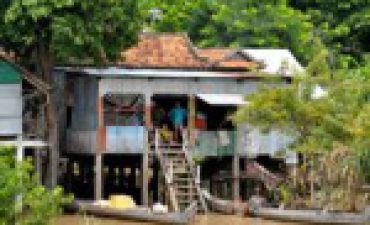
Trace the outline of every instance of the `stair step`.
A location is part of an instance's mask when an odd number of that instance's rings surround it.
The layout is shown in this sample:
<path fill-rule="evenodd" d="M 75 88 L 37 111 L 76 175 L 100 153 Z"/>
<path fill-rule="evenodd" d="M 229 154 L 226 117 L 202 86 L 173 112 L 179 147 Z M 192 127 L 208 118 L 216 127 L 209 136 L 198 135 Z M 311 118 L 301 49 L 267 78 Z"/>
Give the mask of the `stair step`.
<path fill-rule="evenodd" d="M 181 149 L 171 150 L 173 149 L 169 150 L 165 149 L 160 149 L 160 151 L 164 154 L 169 155 L 173 154 L 174 155 L 184 155 L 184 153 Z"/>
<path fill-rule="evenodd" d="M 187 170 L 185 171 L 189 172 L 187 168 L 179 165 L 172 165 L 173 170 L 174 168 L 174 170 L 178 169 Z M 170 165 L 166 165 L 165 169 L 166 168 L 168 169 L 171 168 L 171 166 Z"/>
<path fill-rule="evenodd" d="M 190 174 L 186 168 L 181 167 L 177 167 L 173 166 L 172 169 L 173 172 L 178 171 L 182 171 Z M 166 167 L 168 172 L 171 172 L 168 170 L 172 167 L 168 166 Z"/>
<path fill-rule="evenodd" d="M 174 185 L 174 188 L 179 189 L 195 189 L 195 186 L 193 185 Z"/>
<path fill-rule="evenodd" d="M 187 175 L 189 174 L 185 171 L 175 171 L 174 170 L 173 175 Z"/>
<path fill-rule="evenodd" d="M 153 158 L 156 157 L 160 164 L 162 172 L 168 177 L 172 177 L 172 180 L 167 185 L 169 191 L 171 204 L 176 208 L 183 210 L 195 201 L 198 201 L 198 205 L 200 206 L 198 211 L 207 211 L 207 208 L 202 197 L 199 192 L 199 184 L 197 184 L 194 175 L 195 174 L 192 170 L 191 163 L 189 163 L 182 145 L 174 146 L 164 144 L 160 143 L 159 145 L 155 146 L 154 153 L 156 153 Z M 165 180 L 167 182 L 170 180 Z"/>
<path fill-rule="evenodd" d="M 174 174 L 176 176 L 173 176 L 173 180 L 180 181 L 187 181 L 192 182 L 193 180 L 193 178 L 188 176 L 180 176 L 180 174 L 177 174 L 176 175 Z M 181 174 L 182 175 L 189 175 L 187 174 Z"/>
<path fill-rule="evenodd" d="M 185 178 L 175 177 L 174 176 L 173 181 L 191 181 L 194 179 L 190 178 Z"/>
<path fill-rule="evenodd" d="M 176 164 L 184 166 L 186 166 L 186 162 L 183 160 L 181 160 L 173 159 L 170 158 L 165 161 L 166 165 L 167 164 L 173 163 L 171 164 Z"/>
<path fill-rule="evenodd" d="M 176 196 L 179 197 L 195 197 L 198 195 L 194 192 L 192 193 L 176 193 Z"/>
<path fill-rule="evenodd" d="M 183 200 L 178 200 L 178 204 L 190 204 L 195 200 L 189 199 L 191 200 L 181 199 Z"/>
<path fill-rule="evenodd" d="M 169 165 L 171 163 L 175 165 L 175 164 L 178 165 L 185 166 L 183 167 L 187 166 L 185 161 L 183 160 L 176 160 L 168 159 L 170 160 L 166 160 L 165 163 L 167 165 Z"/>

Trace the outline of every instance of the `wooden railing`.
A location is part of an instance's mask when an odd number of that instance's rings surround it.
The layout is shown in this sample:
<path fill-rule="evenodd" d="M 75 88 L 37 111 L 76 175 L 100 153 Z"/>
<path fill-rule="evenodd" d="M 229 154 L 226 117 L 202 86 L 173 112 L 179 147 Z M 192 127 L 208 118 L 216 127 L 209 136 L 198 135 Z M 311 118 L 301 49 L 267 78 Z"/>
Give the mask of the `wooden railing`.
<path fill-rule="evenodd" d="M 256 162 L 248 162 L 246 165 L 247 176 L 248 175 L 256 179 L 258 179 L 262 181 L 266 186 L 268 189 L 276 187 L 284 180 L 268 170 L 264 167 Z"/>
<path fill-rule="evenodd" d="M 155 132 L 155 146 L 154 150 L 157 157 L 165 178 L 166 184 L 169 190 L 169 196 L 171 205 L 174 211 L 178 211 L 179 210 L 179 206 L 176 198 L 176 194 L 173 185 L 173 166 L 171 163 L 169 168 L 167 168 L 167 163 L 160 150 L 160 142 L 159 133 L 157 129 Z"/>
<path fill-rule="evenodd" d="M 187 135 L 183 135 L 183 143 L 182 150 L 184 153 L 187 165 L 188 165 L 190 172 L 191 173 L 193 178 L 193 182 L 195 186 L 198 197 L 203 210 L 206 212 L 208 211 L 208 208 L 204 197 L 202 193 L 202 191 L 200 187 L 200 171 L 198 171 L 196 166 L 194 164 L 192 157 L 188 148 L 188 142 L 186 136 Z"/>

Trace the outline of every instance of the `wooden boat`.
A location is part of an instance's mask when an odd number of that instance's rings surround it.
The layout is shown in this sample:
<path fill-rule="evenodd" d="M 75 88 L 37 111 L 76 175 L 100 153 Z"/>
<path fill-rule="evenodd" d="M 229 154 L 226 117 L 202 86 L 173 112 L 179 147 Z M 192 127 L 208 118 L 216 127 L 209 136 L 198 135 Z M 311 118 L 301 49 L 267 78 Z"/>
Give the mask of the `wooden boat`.
<path fill-rule="evenodd" d="M 244 215 L 248 212 L 248 208 L 246 203 L 236 203 L 230 200 L 224 200 L 213 196 L 207 191 L 202 189 L 202 193 L 206 201 L 210 206 L 213 211 L 221 213 L 230 215 L 233 214 Z"/>
<path fill-rule="evenodd" d="M 254 216 L 259 217 L 266 219 L 285 221 L 300 222 L 314 224 L 370 224 L 370 216 L 366 212 L 362 213 L 333 212 L 327 212 L 320 210 L 295 210 L 272 208 L 265 208 L 261 207 L 250 211 L 250 214 Z"/>
<path fill-rule="evenodd" d="M 165 224 L 188 224 L 193 219 L 196 214 L 197 210 L 197 203 L 195 202 L 188 207 L 184 212 L 155 213 L 152 212 L 151 209 L 145 207 L 141 207 L 129 209 L 123 209 L 115 208 L 107 206 L 98 205 L 91 201 L 75 201 L 73 205 L 69 207 L 68 206 L 69 210 L 73 209 L 78 211 L 84 213 L 100 217 L 109 217 L 117 219 L 121 219 L 137 221 L 144 222 L 151 222 Z"/>

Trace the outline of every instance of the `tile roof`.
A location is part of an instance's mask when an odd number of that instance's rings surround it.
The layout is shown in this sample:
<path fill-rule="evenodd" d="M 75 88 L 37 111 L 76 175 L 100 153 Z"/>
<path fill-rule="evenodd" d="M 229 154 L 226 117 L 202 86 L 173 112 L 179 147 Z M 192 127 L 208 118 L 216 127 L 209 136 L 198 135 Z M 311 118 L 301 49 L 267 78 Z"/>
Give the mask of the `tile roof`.
<path fill-rule="evenodd" d="M 142 33 L 139 38 L 139 41 L 137 45 L 123 52 L 118 62 L 118 64 L 129 67 L 138 68 L 183 68 L 206 69 L 214 70 L 231 69 L 244 71 L 259 65 L 259 63 L 247 57 L 240 57 L 236 58 L 232 57 L 239 51 L 234 49 L 216 49 L 199 49 L 194 47 L 185 33 Z M 244 54 L 241 51 L 240 54 Z"/>
<path fill-rule="evenodd" d="M 225 56 L 230 54 L 234 52 L 232 49 L 226 48 L 205 48 L 201 49 L 197 49 L 196 51 L 199 56 L 210 59 L 216 61 L 222 60 Z"/>
<path fill-rule="evenodd" d="M 211 62 L 212 62 L 212 66 L 218 68 L 239 68 L 243 69 L 259 67 L 261 66 L 259 62 L 253 59 L 243 52 L 241 50 L 228 48 L 208 48 L 204 49 L 197 49 L 196 51 L 199 56 L 206 58 Z"/>

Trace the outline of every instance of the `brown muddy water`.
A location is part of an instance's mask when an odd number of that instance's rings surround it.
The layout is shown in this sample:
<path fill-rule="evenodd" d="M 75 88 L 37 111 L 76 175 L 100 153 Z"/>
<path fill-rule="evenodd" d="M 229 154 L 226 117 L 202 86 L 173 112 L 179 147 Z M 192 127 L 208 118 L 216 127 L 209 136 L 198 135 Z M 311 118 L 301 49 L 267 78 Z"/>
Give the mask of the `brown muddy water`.
<path fill-rule="evenodd" d="M 257 218 L 243 218 L 239 216 L 217 215 L 202 215 L 196 217 L 192 225 L 299 225 L 303 225 L 299 223 L 285 223 L 273 221 L 264 220 Z M 106 219 L 90 217 L 85 217 L 77 215 L 65 215 L 58 218 L 54 221 L 53 225 L 137 225 L 141 224 L 146 225 L 154 225 L 154 223 L 136 222 L 121 220 Z"/>

